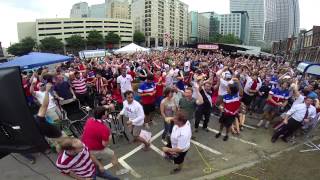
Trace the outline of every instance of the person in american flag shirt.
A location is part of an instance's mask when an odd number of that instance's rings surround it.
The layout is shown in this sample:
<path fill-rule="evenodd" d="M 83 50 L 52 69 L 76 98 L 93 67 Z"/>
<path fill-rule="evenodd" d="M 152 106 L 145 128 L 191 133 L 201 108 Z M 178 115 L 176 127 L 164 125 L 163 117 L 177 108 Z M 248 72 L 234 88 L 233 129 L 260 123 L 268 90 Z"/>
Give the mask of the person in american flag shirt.
<path fill-rule="evenodd" d="M 240 98 L 240 94 L 241 96 L 243 92 L 240 82 L 237 78 L 234 78 L 232 79 L 234 83 L 228 85 L 227 94 L 223 96 L 223 102 L 220 106 L 220 111 L 221 109 L 222 114 L 219 120 L 220 124 L 220 129 L 218 134 L 216 134 L 216 138 L 219 138 L 224 128 L 226 129 L 226 134 L 223 138 L 223 142 L 228 140 L 228 135 L 230 131 L 231 127 L 239 113 L 241 104 Z"/>
<path fill-rule="evenodd" d="M 87 147 L 78 139 L 74 138 L 66 137 L 59 141 L 60 150 L 61 150 L 58 156 L 56 163 L 57 168 L 59 169 L 61 173 L 72 178 L 79 180 L 95 180 L 97 176 L 104 179 L 113 180 L 120 180 L 119 178 L 115 177 L 108 172 L 104 167 L 95 157 L 96 156 L 91 155 Z"/>

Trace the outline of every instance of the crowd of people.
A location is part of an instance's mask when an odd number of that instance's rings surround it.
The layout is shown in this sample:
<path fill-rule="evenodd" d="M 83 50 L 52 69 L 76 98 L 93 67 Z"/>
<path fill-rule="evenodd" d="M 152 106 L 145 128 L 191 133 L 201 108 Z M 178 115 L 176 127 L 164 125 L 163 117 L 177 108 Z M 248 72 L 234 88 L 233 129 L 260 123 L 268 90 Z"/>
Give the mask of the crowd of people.
<path fill-rule="evenodd" d="M 280 136 L 285 143 L 291 135 L 299 128 L 307 130 L 315 122 L 317 113 L 319 113 L 320 83 L 319 79 L 306 74 L 301 74 L 297 71 L 296 67 L 283 59 L 271 57 L 262 58 L 244 55 L 226 55 L 221 52 L 203 52 L 193 49 L 188 50 L 171 50 L 159 52 L 126 54 L 81 60 L 77 57 L 71 62 L 64 63 L 57 65 L 53 68 L 43 67 L 33 72 L 23 72 L 22 79 L 27 101 L 30 106 L 37 104 L 42 105 L 48 101 L 46 115 L 37 121 L 45 121 L 54 127 L 62 118 L 61 112 L 64 105 L 77 100 L 84 106 L 94 111 L 93 116 L 87 120 L 81 140 L 71 137 L 63 137 L 64 132 L 57 141 L 59 152 L 57 166 L 63 173 L 76 178 L 93 178 L 97 175 L 111 179 L 118 179 L 106 172 L 99 160 L 106 155 L 112 156 L 112 164 L 117 166 L 117 159 L 114 153 L 108 146 L 111 131 L 104 122 L 109 112 L 119 108 L 118 118 L 124 115 L 128 119 L 124 125 L 130 129 L 135 141 L 144 144 L 144 149 L 148 150 L 150 143 L 140 136 L 141 130 L 150 128 L 158 120 L 154 119 L 154 114 L 159 113 L 162 118 L 163 128 L 162 141 L 164 145 L 163 150 L 167 159 L 173 160 L 176 166 L 171 173 L 176 173 L 180 171 L 189 148 L 191 139 L 195 139 L 200 127 L 207 132 L 210 121 L 217 119 L 220 124 L 220 131 L 214 137 L 219 138 L 225 128 L 223 141 L 227 141 L 230 133 L 236 136 L 244 129 L 248 115 L 253 113 L 260 118 L 256 126 L 268 129 L 271 123 L 275 128 L 275 132 L 270 141 L 275 142 Z M 78 164 L 74 162 L 87 162 Z M 47 86 L 52 83 L 52 88 Z"/>

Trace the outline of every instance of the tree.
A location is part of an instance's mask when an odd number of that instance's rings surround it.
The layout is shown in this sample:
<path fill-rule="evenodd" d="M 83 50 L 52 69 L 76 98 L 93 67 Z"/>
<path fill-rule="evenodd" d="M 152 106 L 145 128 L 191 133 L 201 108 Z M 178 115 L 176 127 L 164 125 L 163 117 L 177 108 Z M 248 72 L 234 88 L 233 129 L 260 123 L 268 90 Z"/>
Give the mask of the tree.
<path fill-rule="evenodd" d="M 90 31 L 87 37 L 87 43 L 90 47 L 91 46 L 95 47 L 96 50 L 97 48 L 103 46 L 104 42 L 104 40 L 103 35 L 99 32 L 95 30 L 91 31 Z"/>
<path fill-rule="evenodd" d="M 39 46 L 42 52 L 58 53 L 62 53 L 63 51 L 63 46 L 64 46 L 62 42 L 58 39 L 54 37 L 47 37 L 41 40 L 40 41 L 40 46 Z"/>
<path fill-rule="evenodd" d="M 220 41 L 223 36 L 221 34 L 217 33 L 215 34 L 213 34 L 215 35 L 209 38 L 209 42 L 214 43 L 219 43 Z"/>
<path fill-rule="evenodd" d="M 135 31 L 134 35 L 133 36 L 133 41 L 139 45 L 141 45 L 141 43 L 145 42 L 145 37 L 143 33 L 139 31 Z"/>
<path fill-rule="evenodd" d="M 81 50 L 85 48 L 85 42 L 84 38 L 79 35 L 74 35 L 70 36 L 70 37 L 66 39 L 66 47 L 70 49 L 72 53 L 73 54 L 74 54 Z"/>
<path fill-rule="evenodd" d="M 220 43 L 233 44 L 241 44 L 241 40 L 233 34 L 230 34 L 222 36 L 221 40 L 220 38 Z"/>
<path fill-rule="evenodd" d="M 116 34 L 113 32 L 109 32 L 107 36 L 105 36 L 105 42 L 108 46 L 109 45 L 113 46 L 115 44 L 119 44 L 119 43 L 121 39 L 121 37 L 117 34 Z"/>
<path fill-rule="evenodd" d="M 18 56 L 26 55 L 27 54 L 32 51 L 36 44 L 35 40 L 34 39 L 30 37 L 27 37 L 23 39 L 18 43 L 13 44 L 8 48 L 8 52 L 13 55 Z"/>

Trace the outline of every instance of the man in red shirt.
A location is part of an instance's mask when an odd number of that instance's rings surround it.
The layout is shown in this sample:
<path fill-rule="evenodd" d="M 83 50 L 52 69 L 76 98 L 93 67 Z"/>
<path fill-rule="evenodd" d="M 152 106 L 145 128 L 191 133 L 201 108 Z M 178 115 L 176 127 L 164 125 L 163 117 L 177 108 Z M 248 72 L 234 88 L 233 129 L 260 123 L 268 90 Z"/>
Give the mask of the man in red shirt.
<path fill-rule="evenodd" d="M 88 119 L 84 127 L 84 130 L 82 136 L 82 141 L 88 148 L 91 154 L 95 156 L 98 159 L 102 159 L 106 156 L 112 157 L 112 164 L 115 166 L 119 165 L 118 164 L 118 160 L 113 150 L 111 150 L 108 146 L 109 141 L 110 137 L 110 130 L 102 120 L 105 115 L 106 108 L 102 107 L 98 107 L 94 109 L 94 118 L 88 118 Z M 121 174 L 124 174 L 123 170 L 121 170 Z"/>

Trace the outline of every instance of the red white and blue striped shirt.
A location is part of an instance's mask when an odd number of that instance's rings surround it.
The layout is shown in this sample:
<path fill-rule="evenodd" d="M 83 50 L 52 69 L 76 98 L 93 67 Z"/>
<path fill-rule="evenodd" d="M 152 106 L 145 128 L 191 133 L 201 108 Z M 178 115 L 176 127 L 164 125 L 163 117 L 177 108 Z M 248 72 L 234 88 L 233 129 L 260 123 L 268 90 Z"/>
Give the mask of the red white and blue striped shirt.
<path fill-rule="evenodd" d="M 85 79 L 81 77 L 80 79 L 75 79 L 71 82 L 72 86 L 73 87 L 76 94 L 85 94 L 87 91 L 86 81 Z"/>
<path fill-rule="evenodd" d="M 141 84 L 138 90 L 138 93 L 142 94 L 153 93 L 156 91 L 156 87 L 154 82 L 149 83 L 145 82 Z M 144 104 L 153 104 L 155 101 L 155 95 L 151 96 L 141 96 L 141 103 Z"/>
<path fill-rule="evenodd" d="M 76 175 L 82 178 L 88 178 L 93 177 L 96 171 L 96 167 L 90 157 L 90 154 L 87 147 L 84 144 L 84 147 L 82 151 L 76 155 L 75 156 L 69 155 L 64 151 L 59 154 L 56 163 L 57 168 L 59 169 L 61 173 L 66 174 L 70 174 L 68 173 L 72 172 Z"/>
<path fill-rule="evenodd" d="M 237 114 L 238 114 L 239 110 L 240 110 L 240 106 L 241 104 L 239 95 L 237 94 L 235 95 L 227 94 L 223 96 L 224 108 L 224 114 L 228 116 L 233 116 Z"/>
<path fill-rule="evenodd" d="M 278 88 L 273 88 L 269 93 L 272 97 L 273 101 L 277 102 L 275 103 L 283 102 L 289 99 L 290 95 L 289 96 L 289 91 L 287 90 L 282 90 Z M 278 106 L 272 102 L 269 100 L 268 99 L 267 103 L 273 106 Z"/>

